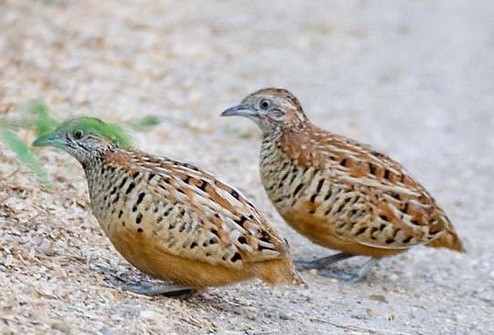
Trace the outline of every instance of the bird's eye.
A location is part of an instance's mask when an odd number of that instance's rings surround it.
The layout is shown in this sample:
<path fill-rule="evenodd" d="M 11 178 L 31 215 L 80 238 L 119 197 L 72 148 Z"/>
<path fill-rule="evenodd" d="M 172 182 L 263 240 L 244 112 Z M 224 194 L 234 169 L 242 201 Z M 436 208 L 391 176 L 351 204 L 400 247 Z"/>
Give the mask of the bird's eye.
<path fill-rule="evenodd" d="M 264 99 L 262 100 L 261 100 L 259 105 L 261 109 L 266 110 L 270 107 L 271 104 L 269 100 Z"/>
<path fill-rule="evenodd" d="M 79 130 L 76 130 L 73 134 L 74 139 L 77 140 L 81 139 L 82 138 L 84 134 L 82 130 L 78 129 Z"/>

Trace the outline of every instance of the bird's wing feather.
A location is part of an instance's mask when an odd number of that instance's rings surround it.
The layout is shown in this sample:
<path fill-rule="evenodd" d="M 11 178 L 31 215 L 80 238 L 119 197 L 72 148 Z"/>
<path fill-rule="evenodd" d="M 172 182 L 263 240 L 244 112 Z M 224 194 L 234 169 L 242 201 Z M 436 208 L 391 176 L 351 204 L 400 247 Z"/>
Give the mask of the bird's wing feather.
<path fill-rule="evenodd" d="M 174 202 L 173 208 L 165 219 L 159 224 L 164 225 L 168 228 L 162 230 L 167 239 L 163 244 L 166 251 L 180 256 L 196 259 L 207 260 L 212 263 L 222 263 L 227 266 L 238 267 L 244 262 L 254 262 L 282 258 L 287 251 L 287 246 L 284 240 L 267 224 L 266 220 L 243 195 L 229 186 L 216 179 L 213 175 L 190 164 L 186 164 L 167 159 L 150 156 L 141 153 L 136 156 L 134 165 L 139 167 L 143 172 L 157 174 L 153 179 L 152 196 L 154 202 Z"/>
<path fill-rule="evenodd" d="M 285 151 L 291 159 L 296 159 L 298 163 L 322 172 L 327 178 L 333 190 L 343 190 L 337 198 L 329 199 L 328 203 L 332 203 L 333 208 L 327 215 L 327 221 L 335 227 L 335 231 L 341 238 L 359 242 L 364 245 L 382 248 L 406 248 L 418 244 L 425 244 L 439 237 L 450 223 L 443 210 L 436 205 L 435 201 L 420 183 L 415 180 L 400 164 L 369 146 L 341 136 L 333 134 L 316 127 L 306 131 L 286 134 L 282 140 Z"/>

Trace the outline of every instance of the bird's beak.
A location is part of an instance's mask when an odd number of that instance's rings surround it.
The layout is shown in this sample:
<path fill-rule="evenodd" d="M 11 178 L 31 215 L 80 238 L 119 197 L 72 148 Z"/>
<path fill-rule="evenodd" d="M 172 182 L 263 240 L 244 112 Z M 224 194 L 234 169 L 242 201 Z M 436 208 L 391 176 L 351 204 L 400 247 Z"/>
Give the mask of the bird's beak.
<path fill-rule="evenodd" d="M 235 116 L 254 117 L 258 117 L 259 115 L 258 111 L 257 111 L 249 105 L 243 104 L 242 104 L 230 108 L 222 112 L 221 116 Z"/>
<path fill-rule="evenodd" d="M 59 133 L 55 132 L 54 131 L 53 133 L 42 135 L 37 138 L 32 144 L 32 146 L 36 147 L 49 146 L 60 148 L 64 148 L 64 142 Z"/>

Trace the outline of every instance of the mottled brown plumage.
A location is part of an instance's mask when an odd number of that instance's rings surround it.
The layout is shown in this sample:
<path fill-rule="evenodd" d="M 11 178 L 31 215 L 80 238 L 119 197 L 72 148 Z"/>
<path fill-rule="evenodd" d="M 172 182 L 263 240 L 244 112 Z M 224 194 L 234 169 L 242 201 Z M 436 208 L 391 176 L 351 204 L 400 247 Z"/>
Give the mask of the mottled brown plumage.
<path fill-rule="evenodd" d="M 55 132 L 57 140 L 64 145 L 57 145 L 77 158 L 84 168 L 87 178 L 92 210 L 103 230 L 119 253 L 139 270 L 155 278 L 166 280 L 192 288 L 201 288 L 229 284 L 257 277 L 270 284 L 303 284 L 302 280 L 294 270 L 285 240 L 269 226 L 266 220 L 244 196 L 209 173 L 194 166 L 162 157 L 157 157 L 140 151 L 117 148 L 114 143 L 95 131 L 76 126 L 82 121 L 75 119 L 73 124 Z M 37 145 L 54 145 L 46 140 L 37 141 Z"/>
<path fill-rule="evenodd" d="M 271 201 L 287 223 L 300 233 L 316 243 L 352 255 L 361 255 L 379 258 L 397 254 L 417 245 L 446 248 L 463 252 L 463 246 L 450 221 L 432 197 L 400 164 L 369 146 L 319 128 L 309 121 L 297 99 L 288 90 L 269 88 L 254 93 L 245 98 L 240 105 L 226 110 L 223 115 L 239 115 L 248 117 L 256 122 L 263 132 L 260 159 L 260 171 L 262 182 Z"/>

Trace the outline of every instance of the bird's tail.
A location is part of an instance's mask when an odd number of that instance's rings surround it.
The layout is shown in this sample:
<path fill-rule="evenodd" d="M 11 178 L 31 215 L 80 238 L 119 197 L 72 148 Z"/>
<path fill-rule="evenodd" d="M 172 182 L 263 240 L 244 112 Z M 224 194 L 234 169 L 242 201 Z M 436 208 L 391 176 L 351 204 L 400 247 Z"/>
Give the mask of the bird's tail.
<path fill-rule="evenodd" d="M 287 285 L 303 287 L 307 287 L 307 285 L 296 270 L 290 256 L 287 252 L 282 258 L 278 259 L 268 260 L 260 263 L 254 264 L 256 274 L 260 279 L 268 284 L 273 285 Z"/>
<path fill-rule="evenodd" d="M 445 248 L 459 252 L 464 253 L 466 252 L 462 242 L 461 241 L 453 226 L 449 223 L 445 228 L 445 232 L 438 238 L 427 244 L 427 246 L 437 248 Z"/>

